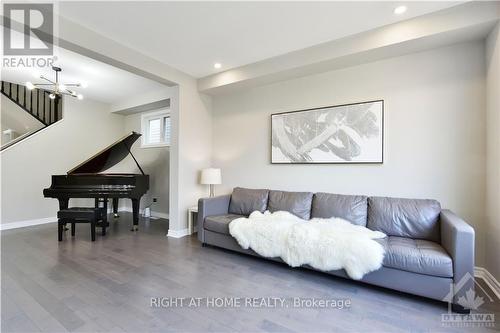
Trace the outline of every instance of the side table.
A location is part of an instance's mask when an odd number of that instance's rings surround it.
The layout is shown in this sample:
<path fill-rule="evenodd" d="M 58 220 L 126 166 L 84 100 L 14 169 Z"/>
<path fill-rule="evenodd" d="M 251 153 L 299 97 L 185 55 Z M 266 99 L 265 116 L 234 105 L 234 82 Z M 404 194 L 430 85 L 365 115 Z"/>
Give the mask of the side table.
<path fill-rule="evenodd" d="M 197 218 L 198 210 L 198 206 L 193 206 L 188 208 L 188 231 L 190 235 L 194 233 L 195 231 L 195 226 L 194 228 Z"/>

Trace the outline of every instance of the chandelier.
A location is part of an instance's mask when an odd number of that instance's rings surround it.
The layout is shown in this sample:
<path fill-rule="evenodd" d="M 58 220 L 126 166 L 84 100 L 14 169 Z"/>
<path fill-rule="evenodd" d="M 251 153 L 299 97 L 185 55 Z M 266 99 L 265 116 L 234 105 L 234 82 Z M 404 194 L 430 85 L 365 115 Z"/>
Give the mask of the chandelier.
<path fill-rule="evenodd" d="M 62 70 L 60 67 L 52 66 L 52 68 L 55 72 L 55 82 L 46 77 L 42 75 L 38 77 L 48 82 L 49 83 L 38 83 L 26 82 L 26 88 L 30 90 L 37 88 L 43 88 L 50 91 L 49 98 L 55 100 L 56 96 L 67 95 L 74 97 L 80 100 L 83 100 L 83 95 L 78 93 L 69 87 L 80 87 L 85 88 L 84 84 L 80 83 L 59 83 L 59 74 Z"/>

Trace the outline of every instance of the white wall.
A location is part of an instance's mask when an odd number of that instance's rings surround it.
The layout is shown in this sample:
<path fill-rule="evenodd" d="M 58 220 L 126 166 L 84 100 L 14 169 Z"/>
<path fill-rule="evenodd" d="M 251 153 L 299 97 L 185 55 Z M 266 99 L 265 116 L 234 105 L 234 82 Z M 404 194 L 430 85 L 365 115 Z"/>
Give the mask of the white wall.
<path fill-rule="evenodd" d="M 1 129 L 2 133 L 1 138 L 1 143 L 3 144 L 7 143 L 8 139 L 3 133 L 4 130 L 10 129 L 16 132 L 18 137 L 19 136 L 32 132 L 36 131 L 44 127 L 44 124 L 28 113 L 29 112 L 24 111 L 17 105 L 8 98 L 2 94 L 0 99 L 1 101 L 0 105 L 1 109 Z"/>
<path fill-rule="evenodd" d="M 475 226 L 477 233 L 477 251 L 478 265 L 482 264 L 484 240 L 482 230 L 485 206 L 485 58 L 483 42 L 473 42 L 384 60 L 341 70 L 296 79 L 256 88 L 241 93 L 214 97 L 213 104 L 213 165 L 222 168 L 223 183 L 220 192 L 230 192 L 233 186 L 308 191 L 317 191 L 416 198 L 434 198 L 440 201 L 443 207 L 450 208 Z M 368 101 L 376 99 L 385 99 L 385 161 L 383 165 L 270 165 L 270 117 L 272 113 L 354 102 Z"/>
<path fill-rule="evenodd" d="M 169 179 L 170 147 L 141 148 L 141 139 L 138 139 L 133 145 L 131 150 L 144 172 L 150 176 L 150 190 L 141 198 L 141 209 L 150 205 L 153 201 L 153 197 L 159 200 L 151 206 L 151 210 L 156 213 L 169 214 Z M 141 133 L 141 113 L 131 115 L 125 116 L 124 129 L 123 136 L 133 131 Z M 126 159 L 115 167 L 111 168 L 108 172 L 140 173 L 140 171 L 131 157 L 127 157 Z M 121 207 L 127 207 L 131 209 L 131 205 L 130 200 L 121 200 Z"/>
<path fill-rule="evenodd" d="M 500 282 L 500 259 L 497 257 L 500 252 L 500 23 L 496 28 L 489 36 L 487 40 L 486 56 L 487 76 L 487 215 L 485 261 L 485 266 L 492 275 Z"/>
<path fill-rule="evenodd" d="M 1 224 L 5 223 L 51 217 L 55 216 L 58 209 L 58 200 L 43 197 L 43 189 L 50 186 L 51 180 L 51 175 L 64 174 L 69 170 L 122 136 L 124 127 L 124 116 L 110 113 L 109 105 L 87 100 L 77 100 L 73 98 L 65 98 L 63 104 L 63 120 L 50 126 L 2 152 L 0 156 L 2 164 L 1 203 L 2 203 Z"/>
<path fill-rule="evenodd" d="M 146 93 L 139 94 L 135 94 L 126 98 L 122 98 L 119 102 L 113 103 L 111 106 L 111 111 L 114 112 L 120 111 L 132 108 L 136 108 L 143 105 L 163 100 L 171 96 L 171 88 L 166 86 L 159 89 L 150 91 Z"/>

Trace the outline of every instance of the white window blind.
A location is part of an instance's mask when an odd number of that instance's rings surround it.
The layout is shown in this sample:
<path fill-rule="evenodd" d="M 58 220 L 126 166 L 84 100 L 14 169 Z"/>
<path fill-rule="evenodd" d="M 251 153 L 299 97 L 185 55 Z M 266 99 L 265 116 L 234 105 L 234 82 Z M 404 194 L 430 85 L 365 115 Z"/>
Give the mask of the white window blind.
<path fill-rule="evenodd" d="M 169 146 L 171 142 L 171 122 L 170 115 L 168 110 L 162 110 L 143 114 L 141 117 L 142 119 L 142 132 L 143 136 L 142 147 Z"/>
<path fill-rule="evenodd" d="M 171 139 L 171 125 L 170 118 L 171 117 L 167 116 L 165 117 L 164 118 L 164 142 L 168 145 L 170 145 Z"/>
<path fill-rule="evenodd" d="M 153 119 L 149 120 L 148 143 L 160 143 L 161 141 L 161 120 L 162 119 L 158 118 L 157 119 Z"/>

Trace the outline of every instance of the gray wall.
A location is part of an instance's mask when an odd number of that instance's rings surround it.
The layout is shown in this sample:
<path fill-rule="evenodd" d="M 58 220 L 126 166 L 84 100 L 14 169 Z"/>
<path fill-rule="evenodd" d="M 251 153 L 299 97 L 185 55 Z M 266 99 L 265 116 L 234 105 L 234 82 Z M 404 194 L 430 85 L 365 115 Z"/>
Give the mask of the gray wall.
<path fill-rule="evenodd" d="M 5 223 L 45 218 L 55 216 L 58 209 L 57 200 L 44 198 L 42 192 L 51 182 L 51 175 L 64 174 L 69 170 L 122 136 L 124 128 L 124 116 L 110 113 L 109 105 L 87 100 L 77 100 L 73 98 L 65 98 L 63 119 L 2 152 L 0 156 L 2 164 L 1 201 L 2 205 L 1 224 Z"/>
<path fill-rule="evenodd" d="M 455 211 L 476 227 L 477 235 L 477 265 L 483 265 L 485 202 L 485 116 L 485 54 L 483 42 L 472 42 L 394 58 L 349 68 L 291 80 L 247 90 L 240 93 L 215 97 L 213 101 L 213 166 L 222 168 L 223 185 L 219 188 L 219 193 L 228 192 L 235 186 L 290 190 L 313 191 L 437 199 L 446 207 Z M 383 165 L 270 165 L 270 114 L 280 112 L 376 99 L 385 99 L 385 161 Z"/>
<path fill-rule="evenodd" d="M 487 215 L 486 250 L 485 248 L 486 261 L 485 266 L 490 273 L 500 281 L 500 260 L 498 256 L 500 252 L 500 30 L 500 23 L 496 28 L 489 36 L 487 42 L 487 145 Z"/>
<path fill-rule="evenodd" d="M 28 113 L 24 111 L 12 101 L 2 94 L 1 97 L 1 104 L 0 102 L 1 110 L 1 144 L 5 144 L 8 140 L 4 137 L 3 132 L 4 130 L 11 129 L 15 131 L 19 136 L 38 130 L 44 127 L 43 123 L 42 123 Z"/>
<path fill-rule="evenodd" d="M 141 148 L 141 138 L 132 146 L 132 152 L 141 166 L 144 172 L 150 176 L 150 189 L 147 193 L 141 200 L 141 209 L 152 203 L 153 197 L 155 197 L 159 200 L 151 206 L 151 210 L 156 213 L 169 214 L 169 175 L 170 153 L 170 147 Z M 132 131 L 141 132 L 141 112 L 136 114 L 125 116 L 124 131 L 124 135 Z M 128 158 L 108 172 L 129 172 L 141 173 L 132 158 Z M 122 200 L 121 207 L 131 208 L 130 200 Z"/>

